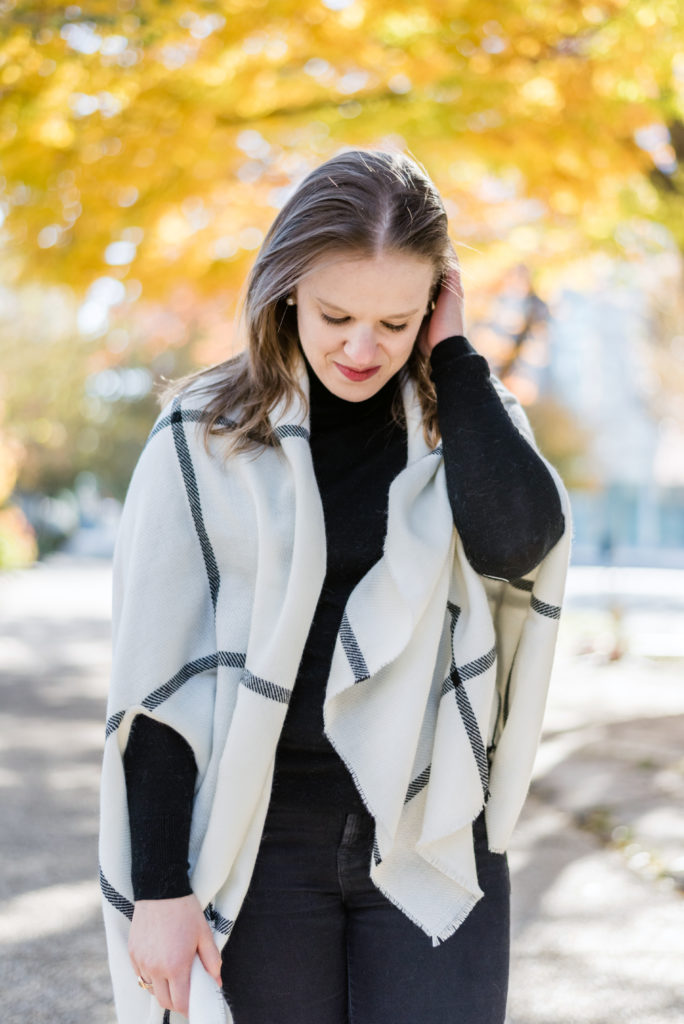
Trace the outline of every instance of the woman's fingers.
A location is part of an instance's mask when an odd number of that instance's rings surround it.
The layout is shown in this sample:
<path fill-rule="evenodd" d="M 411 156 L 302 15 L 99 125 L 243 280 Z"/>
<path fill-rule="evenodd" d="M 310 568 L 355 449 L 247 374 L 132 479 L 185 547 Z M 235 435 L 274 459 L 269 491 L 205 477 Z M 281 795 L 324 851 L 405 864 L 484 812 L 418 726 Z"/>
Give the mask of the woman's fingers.
<path fill-rule="evenodd" d="M 170 1001 L 168 1008 L 180 1013 L 184 1016 L 188 1017 L 189 1005 L 190 975 L 189 971 L 177 973 L 174 977 L 169 979 L 168 990 L 170 994 Z"/>
<path fill-rule="evenodd" d="M 198 947 L 198 953 L 205 969 L 214 979 L 219 987 L 221 986 L 221 971 L 222 961 L 221 954 L 215 944 L 211 930 L 207 924 L 200 937 Z"/>
<path fill-rule="evenodd" d="M 164 975 L 150 968 L 144 968 L 133 963 L 133 969 L 137 977 L 141 978 L 148 984 L 146 988 L 157 1000 L 163 1009 L 173 1009 L 169 987 L 166 979 Z"/>
<path fill-rule="evenodd" d="M 152 977 L 153 985 L 152 993 L 157 1000 L 161 1008 L 172 1010 L 176 1008 L 173 1005 L 169 986 L 166 980 L 163 976 L 158 975 Z"/>
<path fill-rule="evenodd" d="M 448 337 L 465 334 L 464 323 L 465 319 L 463 290 L 459 268 L 451 268 L 447 271 L 437 298 L 434 310 L 429 318 L 425 348 L 429 353 L 442 340 Z"/>
<path fill-rule="evenodd" d="M 191 969 L 195 954 L 199 952 L 206 969 L 220 982 L 220 955 L 214 943 L 210 928 L 195 896 L 168 899 L 136 901 L 129 937 L 129 952 L 134 971 L 153 984 L 153 993 L 162 1007 L 187 1015 Z"/>
<path fill-rule="evenodd" d="M 137 975 L 150 984 L 149 991 L 156 999 L 162 1008 L 178 1012 L 187 1016 L 189 1004 L 190 970 L 185 964 L 176 968 L 172 968 L 168 977 L 161 968 L 150 967 L 139 969 L 134 966 Z"/>
<path fill-rule="evenodd" d="M 446 290 L 456 295 L 461 299 L 463 298 L 463 288 L 460 267 L 451 267 L 447 272 L 444 286 Z"/>

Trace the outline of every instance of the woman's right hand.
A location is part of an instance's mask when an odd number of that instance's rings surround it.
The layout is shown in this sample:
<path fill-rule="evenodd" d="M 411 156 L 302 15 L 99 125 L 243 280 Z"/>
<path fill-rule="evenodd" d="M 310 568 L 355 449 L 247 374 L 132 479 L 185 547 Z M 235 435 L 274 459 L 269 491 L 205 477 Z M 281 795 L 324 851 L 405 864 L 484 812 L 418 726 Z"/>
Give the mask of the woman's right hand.
<path fill-rule="evenodd" d="M 128 950 L 135 973 L 151 984 L 153 993 L 162 1008 L 188 1015 L 190 979 L 190 973 L 195 954 L 199 955 L 202 965 L 221 987 L 221 955 L 215 944 L 211 929 L 194 894 L 178 898 L 136 901 L 129 937 Z"/>

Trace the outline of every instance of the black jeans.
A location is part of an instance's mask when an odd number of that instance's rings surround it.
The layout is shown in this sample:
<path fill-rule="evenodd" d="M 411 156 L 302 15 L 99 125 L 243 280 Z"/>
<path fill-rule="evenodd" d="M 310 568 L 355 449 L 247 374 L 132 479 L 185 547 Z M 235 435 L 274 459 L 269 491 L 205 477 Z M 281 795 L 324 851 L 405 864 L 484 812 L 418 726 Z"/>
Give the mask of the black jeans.
<path fill-rule="evenodd" d="M 474 823 L 475 849 L 479 883 L 485 894 L 454 934 L 435 948 L 430 938 L 380 893 L 369 878 L 373 823 L 368 813 L 300 810 L 271 804 L 250 888 L 223 952 L 223 990 L 237 1024 L 503 1024 L 507 998 L 510 937 L 510 884 L 506 855 L 489 852 L 483 815 Z"/>

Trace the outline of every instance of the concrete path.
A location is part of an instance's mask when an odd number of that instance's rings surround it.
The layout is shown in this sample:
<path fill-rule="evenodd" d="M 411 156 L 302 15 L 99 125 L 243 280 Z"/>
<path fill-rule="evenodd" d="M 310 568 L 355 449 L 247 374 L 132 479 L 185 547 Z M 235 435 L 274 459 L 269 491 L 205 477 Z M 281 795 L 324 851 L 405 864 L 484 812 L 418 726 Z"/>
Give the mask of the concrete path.
<path fill-rule="evenodd" d="M 2 728 L 0 735 L 1 828 L 0 837 L 0 984 L 3 1024 L 110 1024 L 114 1021 L 97 882 L 98 791 L 109 662 L 109 603 L 110 569 L 106 562 L 74 563 L 55 559 L 51 564 L 0 577 L 0 701 Z"/>
<path fill-rule="evenodd" d="M 543 738 L 531 792 L 510 852 L 514 899 L 513 950 L 509 1020 L 511 1024 L 663 1024 L 684 1021 L 684 662 L 677 657 L 654 658 L 674 628 L 681 630 L 684 599 L 684 573 L 631 585 L 631 605 L 616 616 L 614 592 L 597 597 L 584 570 L 572 572 Z M 0 984 L 3 1024 L 114 1024 L 97 885 L 97 801 L 109 659 L 109 563 L 58 557 L 31 570 L 0 577 L 0 774 L 2 821 L 0 832 Z M 616 625 L 624 633 L 619 642 L 633 652 L 613 661 Z"/>

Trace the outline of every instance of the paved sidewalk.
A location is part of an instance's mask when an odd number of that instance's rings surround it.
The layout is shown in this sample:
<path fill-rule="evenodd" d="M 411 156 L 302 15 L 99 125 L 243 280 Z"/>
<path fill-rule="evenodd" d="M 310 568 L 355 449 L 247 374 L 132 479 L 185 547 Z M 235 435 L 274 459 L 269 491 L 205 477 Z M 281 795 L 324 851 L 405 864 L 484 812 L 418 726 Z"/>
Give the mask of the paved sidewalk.
<path fill-rule="evenodd" d="M 684 573 L 661 570 L 582 568 L 571 569 L 543 733 L 530 794 L 510 852 L 514 895 L 513 954 L 509 1011 L 511 1024 L 662 1024 L 684 1019 L 684 659 L 667 656 L 684 650 Z"/>
<path fill-rule="evenodd" d="M 672 652 L 674 628 L 681 634 L 684 611 L 684 575 L 614 574 L 611 581 L 598 570 L 573 570 L 535 778 L 510 853 L 514 900 L 510 1024 L 662 1024 L 684 1020 L 684 660 L 651 656 L 664 648 Z M 46 565 L 0 578 L 0 704 L 4 717 L 0 749 L 0 783 L 3 789 L 0 865 L 0 988 L 3 994 L 3 1024 L 114 1024 L 96 878 L 97 800 L 109 658 L 109 563 L 56 557 Z M 611 613 L 610 587 L 625 585 L 621 617 Z M 631 652 L 612 662 L 618 621 Z"/>
<path fill-rule="evenodd" d="M 3 1024 L 114 1024 L 97 880 L 98 791 L 109 662 L 109 563 L 57 561 L 0 577 L 0 703 L 3 727 L 0 736 L 0 781 L 2 785 L 2 829 L 0 837 L 0 984 Z"/>

